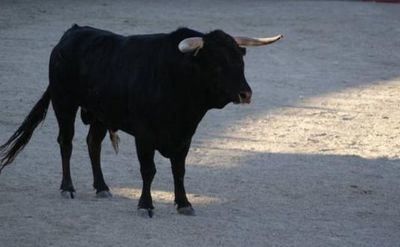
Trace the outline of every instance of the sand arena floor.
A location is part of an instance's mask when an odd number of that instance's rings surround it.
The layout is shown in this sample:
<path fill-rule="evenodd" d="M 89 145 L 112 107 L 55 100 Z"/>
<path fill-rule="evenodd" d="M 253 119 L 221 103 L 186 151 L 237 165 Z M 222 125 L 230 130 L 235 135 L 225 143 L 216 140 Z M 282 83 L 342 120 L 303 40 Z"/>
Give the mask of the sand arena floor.
<path fill-rule="evenodd" d="M 58 189 L 61 178 L 61 163 L 56 139 L 58 129 L 52 109 L 42 127 L 36 131 L 30 143 L 10 167 L 6 168 L 0 176 L 0 246 L 287 246 L 398 246 L 400 236 L 400 4 L 381 4 L 370 2 L 342 1 L 125 1 L 43 1 L 0 1 L 0 142 L 4 143 L 21 122 L 47 86 L 48 58 L 51 50 L 66 29 L 74 23 L 89 25 L 123 34 L 169 32 L 183 25 L 206 32 L 218 28 L 234 35 L 269 36 L 282 33 L 285 39 L 269 47 L 248 49 L 246 57 L 246 76 L 254 91 L 253 102 L 250 106 L 230 105 L 224 109 L 209 112 L 198 128 L 187 162 L 186 189 L 197 213 L 197 217 L 186 217 L 176 214 L 173 203 L 173 185 L 169 162 L 158 154 L 156 161 L 158 172 L 152 187 L 156 210 L 153 220 L 136 215 L 136 208 L 141 186 L 141 180 L 132 137 L 121 133 L 120 153 L 116 156 L 108 139 L 104 142 L 102 159 L 105 178 L 115 197 L 105 200 L 97 199 L 91 185 L 92 177 L 85 139 L 88 128 L 77 120 L 72 159 L 72 174 L 77 193 L 76 200 L 67 200 L 60 197 Z"/>

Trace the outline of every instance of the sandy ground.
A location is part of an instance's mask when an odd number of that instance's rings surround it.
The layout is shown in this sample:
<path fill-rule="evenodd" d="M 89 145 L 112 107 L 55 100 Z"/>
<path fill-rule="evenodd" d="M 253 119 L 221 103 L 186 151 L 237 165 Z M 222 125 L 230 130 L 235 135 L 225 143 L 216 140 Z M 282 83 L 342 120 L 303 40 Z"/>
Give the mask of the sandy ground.
<path fill-rule="evenodd" d="M 230 105 L 223 110 L 209 112 L 196 133 L 188 159 L 186 186 L 197 213 L 196 218 L 177 215 L 172 202 L 173 183 L 168 161 L 158 155 L 156 160 L 158 171 L 152 188 L 156 209 L 154 219 L 140 217 L 136 211 L 141 182 L 133 138 L 123 133 L 120 153 L 116 156 L 113 152 L 109 140 L 105 141 L 102 159 L 106 181 L 112 187 L 113 199 L 95 199 L 85 139 L 87 127 L 77 120 L 72 161 L 72 173 L 77 193 L 77 199 L 69 200 L 60 197 L 58 189 L 61 178 L 61 166 L 58 146 L 56 142 L 57 127 L 52 110 L 23 153 L 0 175 L 0 246 L 249 246 L 399 246 L 400 235 L 400 4 L 379 4 L 370 2 L 316 1 L 201 1 L 190 3 L 186 1 L 140 2 L 128 1 L 95 1 L 9 1 L 1 0 L 0 6 L 0 143 L 4 143 L 20 123 L 47 86 L 48 58 L 51 50 L 65 30 L 75 23 L 107 29 L 123 34 L 169 32 L 182 25 L 204 31 L 220 28 L 232 34 L 259 36 L 283 33 L 285 40 L 268 47 L 248 49 L 246 60 L 246 74 L 254 92 L 254 102 L 248 106 Z"/>

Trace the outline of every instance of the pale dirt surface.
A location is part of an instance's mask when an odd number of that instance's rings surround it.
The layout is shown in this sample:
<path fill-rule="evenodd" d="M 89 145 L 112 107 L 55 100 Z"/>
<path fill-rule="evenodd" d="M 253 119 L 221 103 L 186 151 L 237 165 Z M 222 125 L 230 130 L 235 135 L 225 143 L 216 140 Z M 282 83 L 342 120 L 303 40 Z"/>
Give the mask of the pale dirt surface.
<path fill-rule="evenodd" d="M 182 25 L 204 31 L 220 28 L 230 33 L 254 36 L 284 34 L 286 39 L 268 47 L 248 49 L 246 60 L 246 74 L 254 92 L 253 104 L 246 106 L 230 105 L 223 110 L 209 112 L 196 133 L 188 159 L 186 183 L 189 196 L 197 212 L 196 218 L 177 215 L 172 202 L 173 183 L 168 160 L 158 155 L 156 161 L 158 170 L 153 188 L 156 211 L 153 220 L 137 216 L 136 208 L 141 182 L 132 136 L 121 133 L 120 153 L 116 156 L 108 139 L 104 142 L 102 161 L 106 180 L 115 196 L 109 200 L 96 199 L 91 186 L 92 179 L 85 141 L 87 127 L 77 120 L 72 161 L 72 174 L 78 197 L 73 200 L 62 199 L 57 190 L 62 177 L 59 150 L 56 142 L 57 125 L 51 108 L 44 124 L 34 135 L 31 142 L 10 167 L 6 168 L 0 178 L 0 246 L 285 246 L 400 246 L 400 4 L 332 1 L 248 1 L 152 2 L 115 1 L 112 5 L 105 1 L 24 1 L 2 1 L 0 6 L 0 143 L 4 142 L 18 126 L 47 86 L 48 58 L 51 50 L 65 30 L 75 23 L 107 29 L 123 34 L 169 32 Z"/>

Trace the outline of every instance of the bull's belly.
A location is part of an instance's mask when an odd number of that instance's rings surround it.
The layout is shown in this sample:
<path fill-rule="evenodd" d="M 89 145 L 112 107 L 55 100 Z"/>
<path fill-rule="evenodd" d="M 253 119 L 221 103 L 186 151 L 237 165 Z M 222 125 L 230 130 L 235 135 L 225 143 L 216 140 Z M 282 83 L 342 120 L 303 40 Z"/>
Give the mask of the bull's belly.
<path fill-rule="evenodd" d="M 157 147 L 156 145 L 156 150 L 163 156 L 167 158 L 171 158 L 180 153 L 185 149 L 187 144 L 191 142 L 189 141 L 182 141 L 179 143 L 160 143 Z"/>
<path fill-rule="evenodd" d="M 140 138 L 146 140 L 146 142 L 151 143 L 158 152 L 166 158 L 170 158 L 186 149 L 189 144 L 190 146 L 191 139 L 194 133 L 193 127 L 190 129 L 174 127 L 171 126 L 183 126 L 179 124 L 175 125 L 169 124 L 164 125 L 159 123 L 164 123 L 167 121 L 160 120 L 155 123 L 145 119 L 143 116 L 130 116 L 129 114 L 122 112 L 117 112 L 111 108 L 105 111 L 104 108 L 86 106 L 86 108 L 82 106 L 82 112 L 86 112 L 91 121 L 99 121 L 105 125 L 109 129 L 115 131 L 120 130 L 133 136 L 136 138 Z M 82 114 L 82 119 L 85 123 L 84 116 L 85 114 Z M 86 124 L 90 124 L 90 122 L 86 121 Z"/>

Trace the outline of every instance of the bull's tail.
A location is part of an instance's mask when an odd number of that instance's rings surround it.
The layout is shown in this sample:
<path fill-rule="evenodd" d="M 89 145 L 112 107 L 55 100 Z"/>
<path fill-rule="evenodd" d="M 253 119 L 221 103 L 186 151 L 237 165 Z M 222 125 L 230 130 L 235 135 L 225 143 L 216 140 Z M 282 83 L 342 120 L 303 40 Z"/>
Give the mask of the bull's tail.
<path fill-rule="evenodd" d="M 47 89 L 40 99 L 35 105 L 21 125 L 9 139 L 6 143 L 0 146 L 0 173 L 3 168 L 11 163 L 15 158 L 18 154 L 25 146 L 29 141 L 34 131 L 41 121 L 42 122 L 44 120 L 48 109 L 51 97 L 50 96 L 49 87 Z"/>

